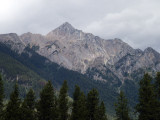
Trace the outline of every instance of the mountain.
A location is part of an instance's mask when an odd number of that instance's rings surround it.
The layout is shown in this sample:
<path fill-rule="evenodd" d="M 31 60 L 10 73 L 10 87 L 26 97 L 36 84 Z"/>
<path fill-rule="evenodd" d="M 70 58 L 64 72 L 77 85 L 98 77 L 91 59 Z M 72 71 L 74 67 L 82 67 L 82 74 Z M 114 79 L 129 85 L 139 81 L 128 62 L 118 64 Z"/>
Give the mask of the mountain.
<path fill-rule="evenodd" d="M 146 69 L 152 68 L 153 71 L 159 71 L 160 69 L 160 59 L 159 61 L 160 54 L 151 48 L 147 48 L 147 49 L 143 51 L 139 49 L 134 49 L 126 43 L 119 39 L 114 39 L 106 40 L 94 35 L 89 33 L 85 33 L 80 30 L 75 29 L 70 23 L 66 22 L 54 30 L 50 32 L 46 35 L 45 36 L 38 34 L 26 33 L 20 36 L 19 39 L 24 42 L 26 46 L 29 44 L 30 48 L 34 48 L 37 53 L 62 66 L 68 69 L 72 70 L 77 71 L 84 74 L 90 69 L 96 67 L 100 65 L 102 67 L 103 65 L 112 71 L 115 72 L 117 77 L 122 80 L 126 79 L 126 75 L 128 75 L 139 69 L 143 68 Z M 95 80 L 100 80 L 102 79 L 94 76 Z"/>
<path fill-rule="evenodd" d="M 4 77 L 5 75 L 5 91 L 7 95 L 6 97 L 9 97 L 10 92 L 12 91 L 12 87 L 17 79 L 17 75 L 18 77 L 18 83 L 20 87 L 20 93 L 21 97 L 25 96 L 28 89 L 32 88 L 36 91 L 37 95 L 38 95 L 45 83 L 49 80 L 53 83 L 55 89 L 59 90 L 64 80 L 68 80 L 67 81 L 69 85 L 69 95 L 72 96 L 74 89 L 75 85 L 79 85 L 86 95 L 91 88 L 97 88 L 100 94 L 100 98 L 105 100 L 105 104 L 108 108 L 108 112 L 113 112 L 113 101 L 115 101 L 118 94 L 106 83 L 102 83 L 94 80 L 82 74 L 75 71 L 69 70 L 57 64 L 52 62 L 46 58 L 38 54 L 32 49 L 28 48 L 27 46 L 21 54 L 20 54 L 15 51 L 10 47 L 2 43 L 0 43 L 0 55 L 2 56 L 0 60 L 0 70 L 3 74 Z M 8 57 L 3 57 L 6 56 Z"/>
<path fill-rule="evenodd" d="M 29 32 L 23 34 L 19 36 L 15 33 L 3 34 L 0 35 L 0 43 L 1 47 L 0 51 L 7 55 L 11 57 L 25 67 L 30 71 L 34 72 L 33 78 L 37 76 L 45 81 L 50 80 L 58 90 L 64 80 L 67 80 L 70 87 L 69 92 L 71 96 L 74 89 L 74 85 L 78 84 L 86 94 L 89 89 L 94 88 L 98 89 L 100 93 L 100 98 L 104 100 L 109 112 L 113 113 L 113 106 L 117 96 L 120 89 L 124 91 L 129 100 L 130 107 L 131 105 L 133 108 L 137 101 L 138 83 L 141 78 L 145 72 L 149 72 L 154 75 L 156 71 L 160 71 L 160 54 L 152 48 L 148 47 L 143 51 L 139 49 L 135 49 L 130 46 L 118 38 L 106 40 L 94 35 L 90 33 L 85 33 L 80 30 L 75 29 L 70 23 L 66 22 L 54 30 L 50 31 L 47 35 L 35 34 Z M 13 71 L 10 69 L 9 73 Z M 18 72 L 14 74 L 17 76 Z M 17 71 L 23 71 L 22 69 Z"/>
<path fill-rule="evenodd" d="M 1 55 L 0 62 L 0 72 L 3 76 L 3 79 L 5 79 L 5 97 L 8 98 L 9 98 L 11 92 L 14 84 L 15 84 L 16 80 L 18 82 L 20 89 L 20 96 L 23 97 L 25 96 L 27 91 L 31 88 L 33 88 L 35 91 L 36 96 L 39 96 L 39 92 L 45 84 L 46 82 L 46 80 L 44 79 L 32 70 L 26 66 L 21 63 L 21 62 L 14 58 L 17 56 L 20 56 L 14 52 L 3 44 L 0 44 L 0 57 Z"/>
<path fill-rule="evenodd" d="M 39 35 L 40 34 L 35 34 L 27 33 L 20 36 L 20 39 L 27 45 L 38 48 L 36 52 L 43 56 L 47 57 L 49 59 L 53 62 L 57 63 L 69 69 L 81 72 L 81 73 L 85 73 L 87 69 L 91 66 L 93 66 L 99 64 L 105 64 L 103 65 L 110 64 L 112 65 L 128 53 L 133 53 L 134 49 L 130 47 L 130 46 L 123 42 L 119 39 L 109 40 L 105 40 L 93 35 L 89 33 L 85 33 L 80 30 L 78 30 L 73 27 L 68 23 L 67 22 L 62 25 L 54 30 L 50 32 L 45 36 Z"/>

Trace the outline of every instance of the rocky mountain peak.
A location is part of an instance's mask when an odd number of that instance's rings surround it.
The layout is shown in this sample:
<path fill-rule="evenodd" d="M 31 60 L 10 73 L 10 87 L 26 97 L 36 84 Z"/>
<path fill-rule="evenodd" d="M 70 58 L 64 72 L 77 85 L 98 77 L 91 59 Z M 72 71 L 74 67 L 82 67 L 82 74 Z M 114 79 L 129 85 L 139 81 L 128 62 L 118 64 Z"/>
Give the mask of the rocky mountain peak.
<path fill-rule="evenodd" d="M 75 30 L 75 29 L 70 23 L 66 22 L 64 23 L 60 26 L 57 28 L 63 30 L 64 29 L 71 30 Z"/>
<path fill-rule="evenodd" d="M 2 43 L 6 45 L 11 47 L 11 49 L 17 51 L 19 53 L 20 53 L 24 50 L 25 46 L 22 40 L 18 38 L 20 37 L 15 33 L 10 33 L 8 34 L 0 34 L 0 43 Z"/>
<path fill-rule="evenodd" d="M 5 42 L 3 41 L 7 42 L 8 41 L 12 42 L 17 43 L 21 42 L 17 34 L 15 33 L 10 33 L 8 34 L 0 34 L 0 38 L 1 42 Z"/>
<path fill-rule="evenodd" d="M 149 47 L 148 47 L 143 51 L 148 53 L 149 52 L 156 52 L 153 48 Z"/>
<path fill-rule="evenodd" d="M 121 39 L 117 38 L 115 38 L 112 40 L 120 43 L 124 43 Z"/>
<path fill-rule="evenodd" d="M 72 70 L 77 71 L 84 73 L 90 68 L 103 65 L 109 68 L 113 71 L 119 76 L 123 78 L 124 73 L 131 73 L 136 70 L 140 68 L 145 68 L 153 66 L 155 70 L 160 70 L 160 54 L 153 49 L 154 48 L 149 47 L 143 51 L 139 49 L 134 49 L 129 45 L 118 38 L 112 39 L 108 39 L 106 40 L 94 35 L 90 33 L 86 33 L 74 28 L 70 23 L 66 22 L 54 30 L 50 32 L 45 36 L 38 34 L 26 33 L 20 36 L 12 33 L 4 35 L 0 35 L 0 42 L 6 43 L 13 46 L 11 48 L 22 51 L 24 47 L 28 45 L 32 48 L 36 48 L 37 53 L 62 66 Z M 23 47 L 19 47 L 23 45 Z"/>
<path fill-rule="evenodd" d="M 68 37 L 68 38 L 76 33 L 78 30 L 73 27 L 70 23 L 66 22 L 64 23 L 54 30 L 53 30 L 46 35 L 46 37 L 50 40 L 54 39 L 52 38 L 60 39 L 62 37 Z"/>
<path fill-rule="evenodd" d="M 146 55 L 150 58 L 154 57 L 154 59 L 160 59 L 160 55 L 157 51 L 150 47 L 146 48 L 144 51 L 144 55 Z"/>
<path fill-rule="evenodd" d="M 44 46 L 44 45 L 46 41 L 44 36 L 40 34 L 35 34 L 29 32 L 22 34 L 20 37 L 21 41 L 22 40 L 25 45 L 29 45 L 28 44 L 31 46 Z"/>
<path fill-rule="evenodd" d="M 33 37 L 27 37 L 30 36 L 30 35 L 21 37 L 25 43 L 27 43 L 31 45 L 32 46 L 39 46 L 39 50 L 37 52 L 41 55 L 46 57 L 52 61 L 64 66 L 65 67 L 76 71 L 80 71 L 83 73 L 91 66 L 95 65 L 104 64 L 109 64 L 113 65 L 116 62 L 122 57 L 126 55 L 128 53 L 134 53 L 134 49 L 127 44 L 125 43 L 121 40 L 117 38 L 108 40 L 105 40 L 101 38 L 90 33 L 85 33 L 80 30 L 74 28 L 70 23 L 66 22 L 60 26 L 43 37 L 39 37 L 31 35 L 32 36 Z"/>

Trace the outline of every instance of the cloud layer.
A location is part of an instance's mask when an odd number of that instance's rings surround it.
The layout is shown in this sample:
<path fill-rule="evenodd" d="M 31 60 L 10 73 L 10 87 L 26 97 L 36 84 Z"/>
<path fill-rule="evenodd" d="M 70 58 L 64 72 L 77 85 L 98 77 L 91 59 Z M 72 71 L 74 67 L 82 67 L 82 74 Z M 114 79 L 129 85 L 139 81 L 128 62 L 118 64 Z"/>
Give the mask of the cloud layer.
<path fill-rule="evenodd" d="M 4 33 L 15 32 L 21 34 L 29 31 L 35 33 L 40 33 L 45 34 L 52 30 L 64 22 L 68 21 L 74 26 L 79 29 L 92 33 L 106 39 L 115 38 L 120 38 L 135 48 L 139 48 L 144 49 L 147 47 L 152 47 L 160 52 L 160 12 L 159 14 L 160 8 L 160 0 L 0 0 L 0 33 Z"/>

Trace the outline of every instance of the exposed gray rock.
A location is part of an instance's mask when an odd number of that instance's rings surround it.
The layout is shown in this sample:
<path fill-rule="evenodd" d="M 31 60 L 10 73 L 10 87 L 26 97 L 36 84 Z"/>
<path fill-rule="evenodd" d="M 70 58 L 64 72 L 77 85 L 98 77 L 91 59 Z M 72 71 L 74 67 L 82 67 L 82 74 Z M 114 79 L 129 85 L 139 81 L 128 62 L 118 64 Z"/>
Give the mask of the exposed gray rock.
<path fill-rule="evenodd" d="M 36 34 L 27 33 L 20 36 L 21 39 L 26 43 L 31 45 L 31 47 L 34 46 L 39 46 L 40 49 L 37 52 L 42 55 L 48 58 L 52 61 L 64 66 L 66 68 L 81 72 L 81 73 L 85 73 L 88 68 L 94 64 L 109 64 L 114 65 L 117 61 L 128 53 L 133 53 L 134 49 L 130 47 L 130 46 L 119 39 L 107 40 L 101 39 L 101 38 L 89 33 L 85 33 L 80 30 L 75 29 L 73 26 L 66 22 L 62 25 L 54 30 L 50 32 L 45 36 L 43 36 Z"/>
<path fill-rule="evenodd" d="M 18 53 L 22 53 L 25 47 L 24 43 L 23 42 L 16 33 L 11 33 L 7 34 L 0 34 L 0 43 L 3 43 L 8 46 L 12 48 L 11 49 L 18 52 Z"/>
<path fill-rule="evenodd" d="M 118 38 L 106 40 L 94 35 L 90 33 L 85 33 L 80 30 L 75 29 L 72 25 L 66 22 L 59 27 L 45 35 L 26 33 L 18 37 L 17 35 L 12 33 L 10 34 L 0 35 L 0 42 L 10 45 L 12 49 L 17 50 L 21 53 L 26 46 L 28 46 L 35 49 L 36 52 L 52 61 L 69 69 L 83 73 L 86 73 L 87 70 L 91 68 L 96 68 L 103 73 L 105 70 L 109 70 L 115 73 L 119 79 L 124 80 L 134 71 L 138 70 L 139 68 L 143 68 L 150 69 L 154 71 L 160 71 L 160 54 L 151 48 L 147 48 L 147 49 L 143 51 L 139 49 L 134 49 L 126 43 L 119 39 Z M 95 79 L 105 81 L 105 79 L 97 73 L 94 76 Z"/>

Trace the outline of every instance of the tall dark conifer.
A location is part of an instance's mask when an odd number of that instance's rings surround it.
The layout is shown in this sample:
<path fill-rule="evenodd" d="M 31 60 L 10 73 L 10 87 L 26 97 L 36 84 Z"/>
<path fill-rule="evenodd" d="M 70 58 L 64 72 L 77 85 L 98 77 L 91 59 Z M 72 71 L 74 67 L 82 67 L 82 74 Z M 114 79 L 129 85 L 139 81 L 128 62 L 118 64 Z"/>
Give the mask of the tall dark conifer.
<path fill-rule="evenodd" d="M 115 105 L 116 109 L 115 107 L 116 114 L 116 118 L 118 118 L 115 120 L 130 120 L 129 115 L 129 109 L 127 103 L 128 105 L 127 100 L 123 92 L 121 91 L 118 97 L 118 101 L 117 102 Z"/>
<path fill-rule="evenodd" d="M 3 106 L 4 94 L 4 89 L 1 73 L 0 75 L 0 120 L 2 120 L 3 113 L 3 109 L 4 105 Z"/>
<path fill-rule="evenodd" d="M 156 107 L 157 105 L 157 107 L 155 111 L 155 116 L 158 116 L 156 117 L 157 119 L 160 118 L 160 72 L 158 72 L 156 76 L 155 86 L 154 84 L 156 98 L 157 102 L 156 100 L 157 104 Z"/>
<path fill-rule="evenodd" d="M 156 95 L 159 102 L 160 100 L 160 72 L 158 72 L 156 76 L 155 87 Z"/>
<path fill-rule="evenodd" d="M 79 116 L 77 120 L 88 120 L 87 117 L 87 111 L 88 113 L 87 109 L 87 105 L 86 107 L 87 103 L 87 102 L 85 94 L 82 92 L 81 93 L 78 100 L 78 113 L 77 111 L 78 116 Z"/>
<path fill-rule="evenodd" d="M 35 120 L 36 119 L 35 110 L 35 94 L 33 90 L 31 89 L 30 89 L 25 98 L 23 102 L 21 107 L 22 117 L 23 120 Z"/>
<path fill-rule="evenodd" d="M 76 85 L 75 88 L 75 90 L 73 94 L 73 107 L 72 111 L 71 120 L 77 120 L 79 118 L 79 114 L 78 111 L 79 113 L 78 108 L 79 106 L 78 105 L 79 103 L 78 102 L 80 95 L 81 92 L 79 86 Z"/>
<path fill-rule="evenodd" d="M 72 111 L 71 120 L 87 120 L 87 113 L 86 102 L 86 98 L 83 92 L 81 92 L 79 87 L 77 86 L 75 86 L 75 90 L 73 96 L 73 107 Z"/>
<path fill-rule="evenodd" d="M 21 101 L 19 97 L 19 95 L 18 84 L 16 83 L 14 87 L 14 91 L 11 93 L 9 102 L 8 102 L 5 113 L 5 120 L 21 120 L 21 111 L 20 107 Z"/>
<path fill-rule="evenodd" d="M 68 101 L 68 88 L 67 81 L 64 81 L 64 82 L 60 90 L 60 92 L 58 102 L 59 108 L 58 106 L 59 112 L 59 120 L 67 120 L 68 118 L 68 108 L 69 110 Z"/>
<path fill-rule="evenodd" d="M 99 107 L 98 112 L 98 120 L 107 120 L 106 109 L 103 101 L 102 101 Z"/>
<path fill-rule="evenodd" d="M 56 112 L 57 112 L 56 108 L 56 104 L 55 93 L 51 82 L 49 81 L 44 87 L 41 92 L 40 95 L 40 100 L 39 100 L 37 108 L 38 112 L 38 116 L 39 120 L 55 120 L 57 119 L 57 115 Z"/>
<path fill-rule="evenodd" d="M 98 117 L 97 119 L 98 115 L 99 101 L 99 95 L 97 90 L 95 89 L 93 89 L 88 93 L 87 98 L 87 102 L 88 116 L 88 120 L 98 120 Z"/>
<path fill-rule="evenodd" d="M 149 74 L 145 74 L 143 78 L 140 82 L 139 95 L 139 102 L 136 107 L 136 109 L 139 114 L 139 120 L 157 120 L 160 118 L 157 119 L 157 116 L 155 114 L 157 110 L 157 106 L 156 97 L 154 91 L 152 83 L 151 85 L 152 79 L 152 78 Z"/>

